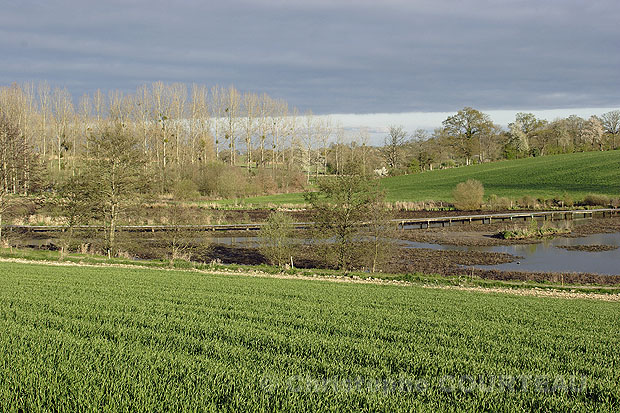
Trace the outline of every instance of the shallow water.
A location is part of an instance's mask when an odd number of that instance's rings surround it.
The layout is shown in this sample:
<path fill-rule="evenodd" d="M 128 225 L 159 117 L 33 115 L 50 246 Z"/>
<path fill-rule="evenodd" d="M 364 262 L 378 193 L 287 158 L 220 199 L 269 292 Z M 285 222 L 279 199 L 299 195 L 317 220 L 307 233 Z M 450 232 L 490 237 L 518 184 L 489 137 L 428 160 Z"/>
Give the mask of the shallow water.
<path fill-rule="evenodd" d="M 534 244 L 482 247 L 474 246 L 456 246 L 398 240 L 400 244 L 410 248 L 423 248 L 441 250 L 496 252 L 505 253 L 520 257 L 510 263 L 494 265 L 480 265 L 475 268 L 514 271 L 547 272 L 579 272 L 612 275 L 620 275 L 620 249 L 599 252 L 571 251 L 556 247 L 561 246 L 586 245 L 607 245 L 620 246 L 620 232 L 611 234 L 598 234 L 577 238 L 559 238 L 544 240 L 538 243 Z M 257 248 L 260 240 L 255 236 L 228 237 L 223 236 L 209 238 L 211 243 L 250 248 Z M 53 243 L 53 238 L 22 241 L 22 245 L 39 247 Z M 310 239 L 295 239 L 299 243 L 312 243 Z M 194 241 L 201 242 L 201 238 L 195 238 Z"/>
<path fill-rule="evenodd" d="M 506 253 L 520 257 L 513 262 L 504 264 L 475 266 L 476 268 L 515 271 L 546 272 L 579 272 L 612 275 L 620 275 L 620 249 L 598 252 L 576 251 L 568 251 L 557 246 L 594 245 L 607 245 L 620 246 L 620 232 L 611 234 L 598 234 L 577 238 L 559 238 L 544 240 L 535 244 L 483 247 L 471 246 L 454 246 L 406 241 L 402 241 L 404 245 L 413 248 L 427 248 L 439 250 L 480 251 Z"/>

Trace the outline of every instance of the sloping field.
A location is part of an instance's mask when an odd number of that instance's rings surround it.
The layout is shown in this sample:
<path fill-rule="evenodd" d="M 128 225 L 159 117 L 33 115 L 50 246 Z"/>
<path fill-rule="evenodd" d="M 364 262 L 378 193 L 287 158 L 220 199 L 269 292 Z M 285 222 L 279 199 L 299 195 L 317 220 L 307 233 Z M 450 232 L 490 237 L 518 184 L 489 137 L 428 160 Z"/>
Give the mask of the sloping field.
<path fill-rule="evenodd" d="M 588 300 L 531 297 L 426 288 L 319 282 L 142 269 L 60 267 L 0 262 L 0 405 L 6 411 L 203 411 L 208 410 L 247 411 L 301 410 L 310 411 L 494 410 L 515 411 L 616 411 L 620 405 L 620 323 L 620 308 L 616 303 Z"/>
<path fill-rule="evenodd" d="M 383 184 L 387 191 L 389 201 L 402 200 L 414 201 L 427 200 L 452 200 L 452 191 L 458 183 L 471 179 L 477 179 L 483 183 L 486 195 L 492 194 L 514 198 L 529 195 L 540 198 L 549 198 L 567 193 L 575 199 L 581 199 L 590 192 L 620 197 L 620 151 L 609 151 L 607 152 L 592 152 L 549 156 L 497 162 L 423 173 L 415 175 L 392 177 L 383 180 Z"/>
<path fill-rule="evenodd" d="M 562 196 L 566 193 L 575 200 L 580 200 L 590 193 L 602 194 L 616 197 L 620 196 L 620 151 L 609 151 L 605 152 L 592 152 L 549 156 L 496 162 L 442 170 L 430 171 L 418 174 L 384 178 L 382 183 L 387 192 L 387 201 L 423 201 L 430 200 L 452 201 L 452 192 L 458 183 L 471 179 L 477 179 L 484 184 L 486 195 L 494 195 L 516 199 L 529 195 L 538 198 L 549 198 Z M 254 205 L 303 203 L 303 194 L 284 194 L 278 195 L 247 198 L 241 203 Z M 235 200 L 220 201 L 224 205 L 235 204 Z"/>

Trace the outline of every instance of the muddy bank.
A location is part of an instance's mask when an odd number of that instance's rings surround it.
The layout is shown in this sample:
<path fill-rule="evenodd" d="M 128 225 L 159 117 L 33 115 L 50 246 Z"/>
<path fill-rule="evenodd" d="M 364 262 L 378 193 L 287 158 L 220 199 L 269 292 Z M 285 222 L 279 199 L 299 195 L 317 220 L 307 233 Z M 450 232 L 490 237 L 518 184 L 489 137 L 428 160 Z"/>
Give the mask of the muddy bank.
<path fill-rule="evenodd" d="M 399 248 L 395 255 L 385 267 L 385 272 L 396 273 L 410 273 L 415 272 L 441 274 L 444 275 L 459 275 L 472 271 L 462 266 L 494 265 L 512 262 L 518 259 L 519 257 L 504 253 L 473 251 L 437 250 L 422 248 Z"/>
<path fill-rule="evenodd" d="M 386 268 L 384 272 L 403 273 L 411 273 L 418 272 L 454 276 L 463 275 L 479 277 L 485 279 L 508 281 L 529 281 L 559 283 L 581 285 L 620 285 L 620 276 L 582 273 L 554 272 L 555 273 L 543 272 L 507 271 L 478 269 L 473 267 L 480 265 L 493 265 L 518 261 L 520 257 L 504 253 L 473 251 L 436 250 L 418 248 L 414 249 L 400 249 L 396 256 Z"/>
<path fill-rule="evenodd" d="M 474 267 L 480 265 L 494 265 L 518 261 L 520 257 L 504 253 L 475 251 L 436 250 L 421 248 L 398 248 L 390 259 L 381 268 L 384 273 L 417 273 L 436 274 L 450 276 L 473 276 L 485 279 L 508 281 L 529 281 L 553 283 L 563 283 L 567 285 L 620 285 L 620 276 L 582 273 L 561 273 L 505 271 L 479 269 Z M 268 263 L 265 257 L 256 249 L 214 245 L 202 255 L 198 253 L 193 259 L 198 261 L 207 262 L 218 260 L 223 263 L 256 264 Z M 299 268 L 328 268 L 315 255 L 311 246 L 302 246 L 296 250 L 294 258 L 295 266 Z"/>
<path fill-rule="evenodd" d="M 557 246 L 557 248 L 566 249 L 564 250 L 573 251 L 596 252 L 610 251 L 618 249 L 618 247 L 613 245 L 574 245 L 572 246 Z"/>
<path fill-rule="evenodd" d="M 486 279 L 530 281 L 579 284 L 620 285 L 620 276 L 615 276 L 581 273 L 554 273 L 476 269 L 472 267 L 482 265 L 495 265 L 517 261 L 519 257 L 504 253 L 481 251 L 436 250 L 425 248 L 398 248 L 386 265 L 382 267 L 383 272 L 396 273 L 412 273 L 416 272 L 446 275 L 472 275 Z M 420 242 L 465 246 L 496 246 L 539 243 L 541 239 L 519 240 L 506 240 L 495 237 L 499 231 L 519 225 L 527 227 L 530 223 L 509 224 L 505 223 L 467 224 L 452 227 L 397 231 L 395 238 Z M 227 264 L 240 264 L 253 265 L 267 263 L 265 257 L 255 248 L 218 244 L 214 244 L 207 239 L 214 236 L 243 237 L 256 235 L 256 231 L 236 231 L 223 233 L 201 232 L 193 233 L 194 240 L 206 238 L 203 242 L 194 242 L 182 249 L 181 255 L 195 261 L 202 262 L 216 261 Z M 118 234 L 122 250 L 129 256 L 144 259 L 160 259 L 170 257 L 172 247 L 166 233 L 154 233 L 136 237 L 136 234 Z M 603 219 L 590 219 L 572 223 L 572 233 L 560 235 L 569 238 L 601 233 L 620 233 L 620 217 Z M 320 268 L 325 266 L 314 252 L 311 245 L 300 245 L 296 250 L 294 258 L 295 266 L 301 268 Z M 55 239 L 45 239 L 53 234 L 35 234 L 42 239 L 29 240 L 30 247 L 56 249 L 61 244 Z M 81 243 L 91 243 L 94 247 L 90 252 L 102 253 L 96 249 L 97 242 L 101 243 L 101 237 L 90 233 Z M 308 235 L 307 231 L 298 231 L 294 237 L 305 239 Z M 565 221 L 559 221 L 552 224 L 564 225 Z M 445 216 L 445 210 L 436 212 Z"/>
<path fill-rule="evenodd" d="M 494 265 L 518 261 L 519 257 L 504 253 L 475 251 L 437 250 L 422 248 L 398 248 L 384 266 L 380 266 L 383 273 L 421 273 L 451 276 L 458 275 L 473 276 L 485 279 L 508 281 L 529 281 L 559 283 L 579 285 L 620 285 L 620 276 L 579 273 L 554 273 L 487 270 L 473 268 L 479 265 Z M 246 248 L 216 244 L 210 245 L 192 245 L 180 251 L 181 256 L 192 261 L 209 263 L 213 261 L 228 264 L 258 265 L 267 263 L 266 258 L 256 248 Z M 157 242 L 133 243 L 123 245 L 125 255 L 139 259 L 165 259 L 170 257 L 171 249 L 169 244 Z M 307 245 L 296 249 L 294 263 L 297 268 L 326 268 L 325 264 L 318 259 L 311 246 Z M 53 242 L 41 248 L 58 249 Z"/>

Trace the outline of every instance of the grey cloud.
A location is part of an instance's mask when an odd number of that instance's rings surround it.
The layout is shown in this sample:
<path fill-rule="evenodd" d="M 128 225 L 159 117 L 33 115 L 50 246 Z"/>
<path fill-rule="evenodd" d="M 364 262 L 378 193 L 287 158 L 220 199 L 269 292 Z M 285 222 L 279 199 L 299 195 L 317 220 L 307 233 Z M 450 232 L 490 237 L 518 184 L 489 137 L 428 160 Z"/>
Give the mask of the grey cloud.
<path fill-rule="evenodd" d="M 451 111 L 467 105 L 487 109 L 522 107 L 545 108 L 611 106 L 620 105 L 620 27 L 620 6 L 614 1 L 539 1 L 535 0 L 417 1 L 392 0 L 384 1 L 295 1 L 271 0 L 215 2 L 114 1 L 8 2 L 0 16 L 0 83 L 43 79 L 68 87 L 75 96 L 99 88 L 132 91 L 141 83 L 158 80 L 234 85 L 243 90 L 263 91 L 288 100 L 293 105 L 320 113 L 436 111 Z"/>

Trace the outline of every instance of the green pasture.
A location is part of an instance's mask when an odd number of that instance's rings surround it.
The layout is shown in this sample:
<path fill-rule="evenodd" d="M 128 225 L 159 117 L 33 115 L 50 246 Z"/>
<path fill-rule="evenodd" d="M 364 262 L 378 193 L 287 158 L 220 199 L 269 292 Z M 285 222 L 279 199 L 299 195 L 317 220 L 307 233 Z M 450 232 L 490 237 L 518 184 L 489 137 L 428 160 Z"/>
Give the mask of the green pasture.
<path fill-rule="evenodd" d="M 485 194 L 517 199 L 526 195 L 544 199 L 559 197 L 567 194 L 575 200 L 579 200 L 591 193 L 620 197 L 620 150 L 607 152 L 592 152 L 550 156 L 503 161 L 435 171 L 411 175 L 385 178 L 382 183 L 387 192 L 387 200 L 394 201 L 451 200 L 453 190 L 458 183 L 473 179 L 479 180 L 485 186 Z"/>
<path fill-rule="evenodd" d="M 492 194 L 517 200 L 525 195 L 543 199 L 568 196 L 575 200 L 582 200 L 588 193 L 600 194 L 616 197 L 620 197 L 620 151 L 607 151 L 605 152 L 591 152 L 548 156 L 495 162 L 386 178 L 382 179 L 381 183 L 387 194 L 387 201 L 452 201 L 452 192 L 458 183 L 473 179 L 481 181 L 485 188 L 485 196 Z M 303 194 L 297 193 L 256 197 L 243 199 L 219 201 L 221 205 L 249 205 L 260 206 L 304 203 Z"/>

